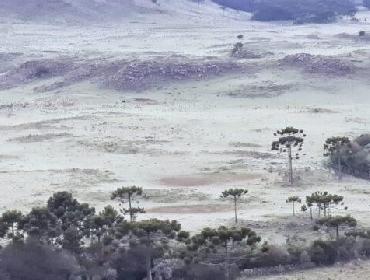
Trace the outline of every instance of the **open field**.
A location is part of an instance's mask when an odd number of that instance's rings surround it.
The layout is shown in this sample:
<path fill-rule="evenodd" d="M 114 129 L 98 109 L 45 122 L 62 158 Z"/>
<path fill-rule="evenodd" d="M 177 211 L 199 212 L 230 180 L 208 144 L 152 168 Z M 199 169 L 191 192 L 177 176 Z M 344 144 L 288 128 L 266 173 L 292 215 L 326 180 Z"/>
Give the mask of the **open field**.
<path fill-rule="evenodd" d="M 335 24 L 294 26 L 286 23 L 256 23 L 248 20 L 248 15 L 228 11 L 224 13 L 214 5 L 205 6 L 204 11 L 195 12 L 197 5 L 193 2 L 180 16 L 171 9 L 162 17 L 157 13 L 139 17 L 132 16 L 127 22 L 115 25 L 69 26 L 19 22 L 15 24 L 0 22 L 0 35 L 3 39 L 0 48 L 0 101 L 0 155 L 1 209 L 29 209 L 42 203 L 55 191 L 70 190 L 79 200 L 96 205 L 98 209 L 110 203 L 110 192 L 121 186 L 138 185 L 146 189 L 146 198 L 140 203 L 147 211 L 141 218 L 177 219 L 185 230 L 196 231 L 203 227 L 234 223 L 231 202 L 219 200 L 220 192 L 229 187 L 243 187 L 249 190 L 247 199 L 241 203 L 240 220 L 262 232 L 270 229 L 265 238 L 271 243 L 284 243 L 287 238 L 304 235 L 296 227 L 307 222 L 304 212 L 292 219 L 290 205 L 285 203 L 287 197 L 293 195 L 304 197 L 315 191 L 327 191 L 343 196 L 348 210 L 337 211 L 353 215 L 362 226 L 370 226 L 369 181 L 347 176 L 340 183 L 324 165 L 323 144 L 327 137 L 338 135 L 354 137 L 369 132 L 370 113 L 369 106 L 370 41 L 357 39 L 359 30 L 370 31 L 370 13 L 360 11 L 358 23 L 344 19 Z M 293 163 L 299 180 L 292 188 L 285 183 L 286 158 L 270 150 L 274 131 L 288 125 L 303 128 L 307 134 L 301 159 Z M 309 277 L 297 272 L 293 275 L 268 277 L 263 279 L 353 279 L 368 279 L 367 262 L 356 265 L 313 270 Z M 238 34 L 244 34 L 243 44 L 252 52 L 266 54 L 256 59 L 236 59 L 229 56 Z M 144 87 L 122 87 L 119 81 L 131 78 L 136 69 L 150 68 L 151 63 L 158 63 L 155 69 L 140 79 Z M 319 54 L 324 61 L 309 61 L 310 65 L 281 62 L 284 57 L 302 53 Z M 340 62 L 349 67 L 329 74 L 325 68 L 326 59 L 335 59 L 332 69 Z M 23 63 L 35 60 L 46 68 L 45 77 L 31 67 L 24 70 Z M 328 275 L 328 270 L 335 270 L 338 276 Z M 318 74 L 311 73 L 310 69 L 321 69 Z M 172 17 L 178 17 L 178 21 L 167 22 Z M 173 72 L 182 73 L 179 79 Z"/>

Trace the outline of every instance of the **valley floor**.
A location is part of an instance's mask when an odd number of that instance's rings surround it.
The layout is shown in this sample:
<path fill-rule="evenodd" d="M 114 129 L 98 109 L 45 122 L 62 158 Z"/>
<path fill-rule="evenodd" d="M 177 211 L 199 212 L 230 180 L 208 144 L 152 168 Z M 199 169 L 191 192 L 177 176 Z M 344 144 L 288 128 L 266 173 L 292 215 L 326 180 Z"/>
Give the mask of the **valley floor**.
<path fill-rule="evenodd" d="M 327 137 L 338 135 L 354 137 L 369 132 L 370 109 L 369 79 L 362 76 L 334 77 L 304 73 L 287 67 L 268 66 L 271 61 L 276 61 L 286 55 L 307 52 L 324 55 L 332 55 L 356 61 L 367 71 L 370 54 L 368 43 L 345 37 L 343 33 L 356 36 L 360 29 L 369 29 L 369 23 L 342 21 L 338 24 L 297 26 L 278 24 L 260 24 L 240 20 L 241 15 L 227 12 L 222 21 L 210 23 L 199 19 L 193 24 L 178 23 L 168 27 L 158 19 L 148 28 L 149 18 L 131 22 L 119 27 L 78 28 L 74 26 L 68 32 L 64 27 L 26 24 L 0 24 L 0 36 L 6 40 L 0 47 L 1 53 L 18 52 L 28 59 L 35 57 L 78 56 L 82 59 L 103 57 L 124 58 L 162 58 L 168 54 L 182 56 L 202 58 L 209 56 L 227 59 L 238 34 L 244 34 L 244 43 L 253 50 L 272 51 L 273 57 L 240 61 L 250 67 L 250 71 L 219 76 L 212 79 L 167 84 L 139 92 L 119 92 L 102 88 L 88 81 L 41 94 L 34 88 L 56 82 L 52 80 L 42 80 L 0 92 L 0 209 L 26 209 L 43 204 L 54 191 L 71 191 L 81 201 L 88 202 L 100 209 L 111 202 L 109 193 L 121 186 L 138 185 L 144 188 L 146 196 L 139 204 L 147 210 L 140 218 L 177 219 L 185 230 L 196 231 L 206 226 L 233 225 L 233 210 L 231 202 L 219 200 L 220 192 L 229 187 L 240 187 L 249 189 L 248 197 L 240 204 L 240 219 L 264 235 L 264 240 L 280 244 L 293 237 L 305 238 L 309 235 L 298 230 L 301 224 L 308 226 L 308 213 L 299 213 L 297 218 L 291 218 L 291 206 L 285 202 L 287 197 L 295 195 L 303 198 L 315 191 L 326 191 L 344 196 L 348 211 L 339 206 L 335 213 L 353 215 L 362 226 L 370 226 L 370 190 L 368 181 L 347 176 L 340 182 L 324 167 L 323 144 Z M 290 125 L 304 129 L 307 134 L 301 159 L 294 162 L 297 179 L 295 186 L 287 186 L 284 177 L 286 157 L 270 151 L 276 130 Z M 367 261 L 354 264 L 300 272 L 285 276 L 271 276 L 264 279 L 368 279 L 369 272 Z"/>

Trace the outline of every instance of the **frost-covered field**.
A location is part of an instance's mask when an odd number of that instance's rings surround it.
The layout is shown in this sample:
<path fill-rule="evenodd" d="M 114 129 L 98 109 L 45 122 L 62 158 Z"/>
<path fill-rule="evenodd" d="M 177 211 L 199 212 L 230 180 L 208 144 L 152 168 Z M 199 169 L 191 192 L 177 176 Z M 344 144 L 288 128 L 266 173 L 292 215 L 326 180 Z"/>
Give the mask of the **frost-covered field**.
<path fill-rule="evenodd" d="M 296 195 L 303 197 L 318 190 L 344 195 L 348 213 L 359 219 L 361 225 L 370 225 L 369 182 L 347 176 L 341 183 L 325 168 L 322 148 L 325 138 L 336 135 L 356 136 L 369 132 L 370 40 L 358 39 L 359 30 L 370 31 L 369 14 L 361 11 L 358 23 L 344 19 L 335 24 L 293 26 L 287 23 L 268 24 L 251 22 L 247 14 L 225 11 L 212 4 L 199 5 L 179 0 L 166 1 L 159 7 L 145 7 L 146 13 L 131 13 L 124 22 L 119 24 L 63 25 L 22 22 L 12 23 L 4 19 L 0 25 L 1 44 L 0 49 L 0 84 L 13 68 L 12 80 L 18 81 L 24 78 L 17 67 L 26 61 L 45 59 L 58 60 L 66 58 L 83 65 L 86 61 L 100 69 L 100 62 L 126 60 L 153 61 L 167 63 L 167 59 L 204 61 L 208 60 L 242 65 L 243 70 L 223 72 L 213 76 L 185 78 L 179 81 L 156 75 L 146 89 L 117 91 L 105 86 L 99 75 L 92 75 L 48 90 L 48 86 L 66 79 L 64 75 L 32 79 L 19 86 L 9 84 L 0 93 L 0 209 L 18 208 L 25 209 L 42 204 L 54 191 L 71 190 L 79 199 L 100 207 L 110 203 L 109 193 L 118 187 L 133 184 L 141 186 L 146 190 L 148 198 L 139 203 L 148 210 L 141 218 L 154 217 L 179 220 L 184 229 L 194 231 L 209 225 L 232 224 L 233 210 L 229 202 L 219 200 L 219 195 L 227 187 L 244 187 L 250 190 L 248 197 L 242 204 L 240 216 L 244 223 L 264 232 L 271 243 L 280 243 L 300 232 L 299 225 L 305 225 L 307 217 L 301 213 L 297 219 L 290 219 L 291 209 L 285 202 L 287 196 Z M 283 179 L 286 158 L 270 151 L 274 131 L 288 125 L 304 128 L 308 135 L 304 147 L 304 156 L 294 164 L 300 179 L 294 187 L 285 186 Z M 326 68 L 317 74 L 312 74 L 304 67 L 278 63 L 283 57 L 305 52 L 315 55 L 332 56 L 354 69 L 347 74 L 326 74 Z M 230 59 L 230 52 L 238 34 L 244 34 L 243 44 L 252 52 L 267 54 L 257 59 Z M 113 71 L 111 77 L 120 74 Z"/>

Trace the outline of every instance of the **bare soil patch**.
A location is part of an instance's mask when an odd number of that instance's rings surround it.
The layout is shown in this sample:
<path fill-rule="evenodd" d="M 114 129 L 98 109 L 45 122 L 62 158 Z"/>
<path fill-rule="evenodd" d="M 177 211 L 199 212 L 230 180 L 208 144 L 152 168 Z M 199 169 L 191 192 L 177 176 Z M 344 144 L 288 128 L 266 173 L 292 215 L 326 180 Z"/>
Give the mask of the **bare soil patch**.
<path fill-rule="evenodd" d="M 182 187 L 189 186 L 187 187 L 204 186 L 219 183 L 231 183 L 236 182 L 256 180 L 256 179 L 260 178 L 260 174 L 253 174 L 249 173 L 245 174 L 237 173 L 212 173 L 210 174 L 183 176 L 165 177 L 160 179 L 160 183 L 163 185 L 179 187 L 184 186 Z"/>

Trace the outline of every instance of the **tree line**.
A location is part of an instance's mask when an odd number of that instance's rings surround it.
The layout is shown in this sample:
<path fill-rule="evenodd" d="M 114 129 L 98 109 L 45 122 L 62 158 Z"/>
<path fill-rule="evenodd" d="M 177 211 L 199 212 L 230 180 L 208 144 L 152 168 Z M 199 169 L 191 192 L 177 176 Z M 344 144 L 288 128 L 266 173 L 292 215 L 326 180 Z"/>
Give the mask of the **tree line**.
<path fill-rule="evenodd" d="M 225 280 L 236 279 L 242 270 L 277 266 L 310 264 L 314 265 L 331 264 L 336 261 L 350 259 L 341 255 L 345 245 L 352 255 L 370 256 L 370 235 L 368 231 L 357 227 L 357 221 L 349 216 L 333 216 L 334 206 L 343 202 L 343 197 L 323 192 L 314 193 L 306 198 L 307 207 L 317 207 L 320 216 L 314 218 L 312 231 L 320 228 L 335 229 L 337 238 L 313 241 L 308 247 L 291 244 L 281 247 L 268 243 L 254 230 L 241 224 L 237 214 L 238 205 L 243 197 L 249 192 L 245 189 L 228 189 L 221 193 L 221 198 L 231 200 L 234 206 L 235 226 L 206 227 L 195 235 L 183 230 L 177 221 L 153 219 L 143 220 L 136 218 L 145 210 L 133 204 L 146 192 L 141 187 L 133 186 L 116 189 L 110 197 L 118 202 L 118 209 L 109 205 L 98 212 L 87 203 L 81 203 L 68 192 L 57 192 L 50 197 L 45 206 L 32 208 L 28 213 L 12 210 L 4 212 L 0 218 L 0 235 L 5 245 L 0 251 L 0 278 L 6 280 L 42 280 L 46 279 L 67 280 L 115 280 L 170 279 L 179 280 L 202 279 Z M 299 197 L 291 197 L 286 202 L 293 203 L 302 203 Z"/>

